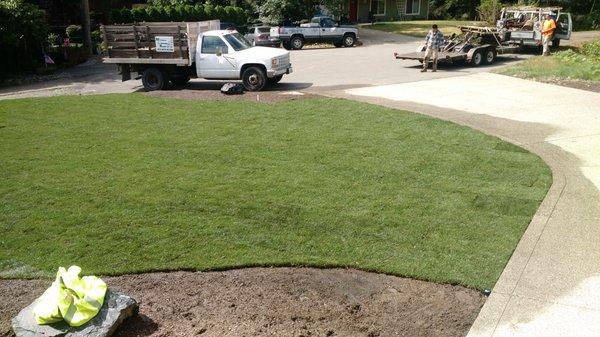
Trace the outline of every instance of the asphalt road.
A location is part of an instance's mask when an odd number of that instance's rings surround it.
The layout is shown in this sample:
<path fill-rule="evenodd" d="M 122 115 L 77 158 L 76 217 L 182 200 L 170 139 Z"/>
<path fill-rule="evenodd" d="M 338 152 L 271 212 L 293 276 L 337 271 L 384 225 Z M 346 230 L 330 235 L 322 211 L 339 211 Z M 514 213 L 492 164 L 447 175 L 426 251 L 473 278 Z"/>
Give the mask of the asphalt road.
<path fill-rule="evenodd" d="M 422 39 L 365 29 L 361 29 L 360 38 L 364 45 L 350 48 L 336 48 L 332 47 L 318 48 L 310 48 L 290 52 L 295 73 L 284 77 L 278 89 L 283 91 L 292 90 L 302 90 L 314 92 L 378 85 L 393 84 L 464 75 L 477 72 L 484 72 L 528 57 L 528 55 L 514 55 L 502 57 L 495 66 L 472 67 L 461 65 L 441 66 L 437 73 L 419 73 L 419 62 L 396 60 L 393 56 L 394 52 L 404 53 L 415 51 Z M 137 80 L 121 82 L 114 65 L 90 62 L 70 69 L 58 75 L 56 79 L 24 86 L 0 88 L 0 99 L 41 96 L 73 94 L 120 93 L 141 90 L 141 81 Z M 218 88 L 218 82 L 195 79 L 195 87 L 202 87 L 204 82 L 208 88 Z"/>
<path fill-rule="evenodd" d="M 365 29 L 361 29 L 360 38 L 363 42 L 364 46 L 349 48 L 337 48 L 305 49 L 291 52 L 291 58 L 294 68 L 294 73 L 284 77 L 283 83 L 294 83 L 300 86 L 306 86 L 309 91 L 316 90 L 330 90 L 411 82 L 437 78 L 441 78 L 466 75 L 478 72 L 485 72 L 529 57 L 532 55 L 507 55 L 499 57 L 497 63 L 491 66 L 472 67 L 467 65 L 441 65 L 437 73 L 420 73 L 420 62 L 408 60 L 398 60 L 393 57 L 393 52 L 404 53 L 415 52 L 418 46 L 423 43 L 423 39 Z"/>

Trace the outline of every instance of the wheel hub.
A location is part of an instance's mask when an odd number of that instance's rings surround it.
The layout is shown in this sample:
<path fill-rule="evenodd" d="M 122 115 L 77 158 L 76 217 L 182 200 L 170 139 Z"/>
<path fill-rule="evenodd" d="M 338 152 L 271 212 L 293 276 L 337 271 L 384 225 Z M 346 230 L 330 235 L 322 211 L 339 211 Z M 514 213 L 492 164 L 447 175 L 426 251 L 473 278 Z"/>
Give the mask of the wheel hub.
<path fill-rule="evenodd" d="M 148 83 L 152 85 L 156 85 L 158 81 L 157 76 L 153 75 L 149 75 L 148 78 Z"/>
<path fill-rule="evenodd" d="M 248 82 L 252 85 L 257 85 L 259 82 L 258 76 L 254 74 L 250 76 L 249 75 Z"/>

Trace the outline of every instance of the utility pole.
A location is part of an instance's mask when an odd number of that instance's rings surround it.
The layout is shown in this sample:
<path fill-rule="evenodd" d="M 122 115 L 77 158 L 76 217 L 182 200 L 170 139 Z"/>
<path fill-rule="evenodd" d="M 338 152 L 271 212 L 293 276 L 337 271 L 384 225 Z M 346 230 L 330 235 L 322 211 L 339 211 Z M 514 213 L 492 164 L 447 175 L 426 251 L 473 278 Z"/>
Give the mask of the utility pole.
<path fill-rule="evenodd" d="M 90 56 L 92 54 L 91 31 L 90 23 L 89 6 L 89 0 L 81 0 L 82 30 L 83 40 L 83 44 L 85 49 Z"/>

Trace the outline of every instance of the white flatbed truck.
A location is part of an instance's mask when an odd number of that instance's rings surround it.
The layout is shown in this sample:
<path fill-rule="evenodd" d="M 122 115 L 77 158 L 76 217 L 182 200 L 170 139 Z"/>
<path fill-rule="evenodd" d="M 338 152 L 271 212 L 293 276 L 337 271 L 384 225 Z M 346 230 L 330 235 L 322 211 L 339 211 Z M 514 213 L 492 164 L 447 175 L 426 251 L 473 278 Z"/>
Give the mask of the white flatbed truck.
<path fill-rule="evenodd" d="M 131 72 L 137 72 L 140 76 L 145 89 L 149 91 L 165 89 L 170 83 L 174 85 L 184 85 L 193 77 L 218 80 L 241 80 L 245 88 L 250 91 L 260 91 L 268 85 L 273 85 L 279 82 L 285 74 L 289 74 L 293 72 L 289 51 L 265 47 L 254 47 L 237 31 L 219 30 L 220 24 L 219 20 L 198 22 L 156 22 L 101 26 L 107 54 L 103 59 L 104 63 L 116 64 L 119 68 L 124 81 L 131 79 Z"/>

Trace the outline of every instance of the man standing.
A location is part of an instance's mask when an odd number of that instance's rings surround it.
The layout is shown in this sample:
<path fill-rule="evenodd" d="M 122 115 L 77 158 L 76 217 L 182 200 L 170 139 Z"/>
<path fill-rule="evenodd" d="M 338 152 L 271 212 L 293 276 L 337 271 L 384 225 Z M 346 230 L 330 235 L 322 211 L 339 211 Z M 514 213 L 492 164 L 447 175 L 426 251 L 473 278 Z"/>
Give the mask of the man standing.
<path fill-rule="evenodd" d="M 438 30 L 438 25 L 434 24 L 431 29 L 428 33 L 426 39 L 426 47 L 425 56 L 423 62 L 423 68 L 420 72 L 426 72 L 428 68 L 430 58 L 432 61 L 432 71 L 436 73 L 437 69 L 438 51 L 440 51 L 444 44 L 444 37 L 442 32 Z"/>
<path fill-rule="evenodd" d="M 554 33 L 556 29 L 556 25 L 555 21 L 551 16 L 547 14 L 544 18 L 542 32 L 543 56 L 548 56 L 549 52 L 549 48 L 554 36 Z"/>

